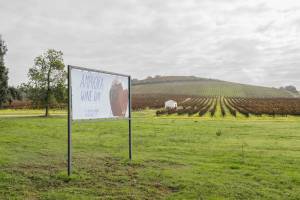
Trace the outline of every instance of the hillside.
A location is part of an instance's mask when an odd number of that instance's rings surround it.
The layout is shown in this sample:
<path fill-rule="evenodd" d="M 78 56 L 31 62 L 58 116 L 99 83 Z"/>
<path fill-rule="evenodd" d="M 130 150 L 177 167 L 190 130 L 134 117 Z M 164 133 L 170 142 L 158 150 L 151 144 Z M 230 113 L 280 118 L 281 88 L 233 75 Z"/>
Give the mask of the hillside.
<path fill-rule="evenodd" d="M 188 95 L 211 96 L 245 97 L 259 97 L 263 98 L 288 97 L 296 97 L 292 93 L 286 90 L 267 87 L 258 86 L 242 84 L 224 81 L 219 80 L 211 79 L 200 78 L 192 76 L 156 76 L 158 77 L 143 79 L 145 80 L 133 80 L 132 87 L 133 94 L 165 94 Z"/>

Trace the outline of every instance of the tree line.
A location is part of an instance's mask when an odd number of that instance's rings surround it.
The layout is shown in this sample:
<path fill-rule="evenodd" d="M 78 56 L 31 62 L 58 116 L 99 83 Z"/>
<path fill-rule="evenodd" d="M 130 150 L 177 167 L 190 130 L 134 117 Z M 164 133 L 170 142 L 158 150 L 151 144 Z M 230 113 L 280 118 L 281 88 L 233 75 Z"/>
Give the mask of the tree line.
<path fill-rule="evenodd" d="M 60 104 L 66 104 L 68 99 L 66 82 L 67 76 L 66 68 L 63 61 L 63 53 L 54 49 L 50 49 L 41 55 L 37 56 L 34 60 L 34 64 L 29 70 L 27 74 L 29 81 L 21 84 L 17 87 L 10 86 L 8 85 L 9 73 L 8 69 L 5 65 L 4 58 L 8 50 L 6 43 L 5 43 L 0 34 L 0 108 L 6 107 L 12 104 L 12 102 L 17 100 L 22 101 L 30 101 L 33 108 L 45 108 L 45 116 L 49 116 L 49 111 L 50 107 L 54 107 Z"/>

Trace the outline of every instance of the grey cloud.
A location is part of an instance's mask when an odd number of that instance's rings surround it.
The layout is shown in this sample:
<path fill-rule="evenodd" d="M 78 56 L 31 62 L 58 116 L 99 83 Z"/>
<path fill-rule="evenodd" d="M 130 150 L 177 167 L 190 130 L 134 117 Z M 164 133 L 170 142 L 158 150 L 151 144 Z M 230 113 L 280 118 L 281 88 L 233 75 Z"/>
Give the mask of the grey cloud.
<path fill-rule="evenodd" d="M 236 14 L 254 14 L 263 13 L 268 11 L 271 9 L 264 3 L 260 3 L 255 5 L 250 6 L 248 5 L 244 5 L 237 7 L 230 11 L 233 13 Z"/>
<path fill-rule="evenodd" d="M 256 30 L 257 30 L 257 32 L 263 33 L 267 31 L 271 28 L 274 23 L 274 21 L 270 21 L 272 22 L 269 22 L 263 25 L 259 26 L 258 26 Z"/>
<path fill-rule="evenodd" d="M 299 32 L 300 30 L 300 18 L 296 18 L 298 19 L 294 20 L 294 23 L 298 29 Z"/>
<path fill-rule="evenodd" d="M 252 64 L 258 61 L 260 56 L 260 53 L 257 47 L 257 45 L 261 44 L 262 42 L 258 40 L 247 39 L 237 38 L 239 39 L 234 39 L 230 40 L 228 39 L 222 42 L 221 41 L 219 52 L 223 54 L 224 54 L 224 52 L 230 56 L 231 54 L 231 59 L 238 63 L 245 64 L 245 65 Z"/>

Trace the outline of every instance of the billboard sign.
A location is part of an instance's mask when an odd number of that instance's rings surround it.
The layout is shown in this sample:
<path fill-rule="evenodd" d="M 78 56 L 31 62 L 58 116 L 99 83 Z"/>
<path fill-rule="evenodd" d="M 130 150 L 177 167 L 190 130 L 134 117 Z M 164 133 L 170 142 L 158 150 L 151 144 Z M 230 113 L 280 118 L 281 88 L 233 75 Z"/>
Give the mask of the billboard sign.
<path fill-rule="evenodd" d="M 118 118 L 129 118 L 129 76 L 106 72 L 76 67 L 70 67 L 71 87 L 71 116 L 73 120 L 97 119 Z"/>
<path fill-rule="evenodd" d="M 128 135 L 129 155 L 129 159 L 132 160 L 132 150 L 131 127 L 131 96 L 130 92 L 131 82 L 131 76 L 120 74 L 72 66 L 68 65 L 68 93 L 69 97 L 68 102 L 68 152 L 67 150 L 68 158 L 68 175 L 71 176 L 72 162 L 72 120 L 104 119 L 128 119 Z"/>

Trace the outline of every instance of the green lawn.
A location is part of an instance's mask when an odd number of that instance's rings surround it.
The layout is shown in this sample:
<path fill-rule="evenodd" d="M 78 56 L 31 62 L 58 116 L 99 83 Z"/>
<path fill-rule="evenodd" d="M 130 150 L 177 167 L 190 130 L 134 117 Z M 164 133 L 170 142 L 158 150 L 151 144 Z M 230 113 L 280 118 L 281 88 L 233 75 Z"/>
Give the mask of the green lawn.
<path fill-rule="evenodd" d="M 166 116 L 162 117 L 154 117 L 154 111 L 133 112 L 133 161 L 128 161 L 128 154 L 127 121 L 75 122 L 73 128 L 73 155 L 74 173 L 69 179 L 66 175 L 67 126 L 66 115 L 56 116 L 48 118 L 35 116 L 21 117 L 12 117 L 16 111 L 0 111 L 0 199 L 139 199 L 300 199 L 300 118 L 294 117 L 267 117 L 246 119 L 241 117 L 237 119 L 229 117 L 224 119 L 220 117 L 210 118 Z M 220 137 L 215 133 L 221 129 Z"/>

